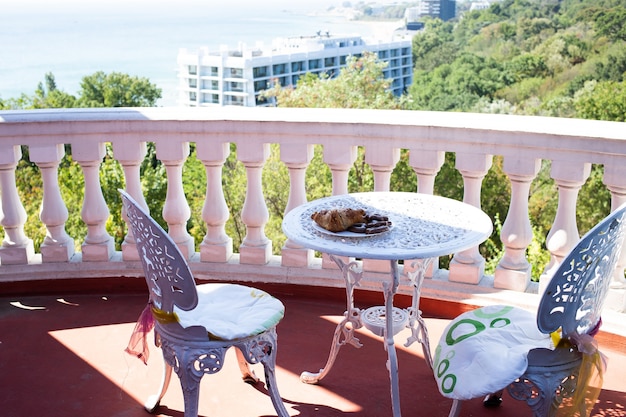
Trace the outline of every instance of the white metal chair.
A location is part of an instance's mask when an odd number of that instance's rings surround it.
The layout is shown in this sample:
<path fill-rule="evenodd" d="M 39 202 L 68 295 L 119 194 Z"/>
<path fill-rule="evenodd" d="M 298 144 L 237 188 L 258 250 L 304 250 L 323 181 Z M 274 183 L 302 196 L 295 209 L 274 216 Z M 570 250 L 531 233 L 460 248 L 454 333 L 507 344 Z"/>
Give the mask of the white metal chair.
<path fill-rule="evenodd" d="M 593 405 L 584 395 L 589 359 L 601 357 L 593 338 L 601 323 L 600 316 L 624 238 L 626 205 L 623 205 L 590 230 L 567 255 L 545 289 L 536 315 L 519 308 L 501 305 L 484 307 L 464 313 L 449 323 L 435 349 L 434 374 L 441 394 L 454 400 L 449 417 L 459 416 L 462 400 L 485 397 L 485 406 L 500 405 L 502 391 L 506 388 L 512 398 L 525 401 L 530 407 L 535 417 L 553 416 L 562 404 L 576 409 L 580 416 L 587 416 Z"/>
<path fill-rule="evenodd" d="M 289 417 L 278 391 L 275 378 L 277 343 L 276 326 L 284 316 L 284 306 L 279 300 L 260 290 L 236 284 L 212 283 L 196 285 L 188 265 L 176 245 L 165 231 L 124 191 L 120 190 L 130 230 L 135 238 L 150 294 L 148 306 L 139 321 L 127 350 L 147 362 L 145 335 L 154 323 L 156 345 L 161 348 L 164 360 L 164 374 L 158 394 L 150 397 L 145 405 L 147 411 L 154 412 L 167 390 L 173 368 L 179 377 L 184 397 L 184 417 L 196 417 L 198 413 L 200 379 L 205 375 L 218 372 L 222 367 L 226 351 L 231 347 L 235 347 L 240 368 L 245 382 L 255 382 L 259 380 L 247 364 L 263 364 L 266 385 L 276 412 L 281 417 Z M 143 343 L 144 349 L 137 349 L 133 346 Z"/>

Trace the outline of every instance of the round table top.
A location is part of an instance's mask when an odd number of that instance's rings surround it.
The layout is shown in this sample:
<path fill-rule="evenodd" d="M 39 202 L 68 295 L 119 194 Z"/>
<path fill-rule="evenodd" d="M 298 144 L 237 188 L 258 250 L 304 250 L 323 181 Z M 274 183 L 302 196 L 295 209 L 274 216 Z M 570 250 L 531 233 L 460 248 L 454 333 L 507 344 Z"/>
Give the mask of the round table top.
<path fill-rule="evenodd" d="M 449 255 L 475 246 L 484 241 L 492 232 L 492 221 L 482 210 L 468 204 L 442 197 L 417 193 L 399 192 L 367 192 L 326 197 L 303 204 L 291 210 L 284 218 L 282 227 L 285 234 L 293 243 L 328 254 L 369 259 L 399 260 L 404 259 L 421 259 Z M 370 235 L 347 232 L 334 233 L 324 230 L 313 221 L 311 216 L 314 212 L 340 208 L 364 209 L 369 214 L 378 214 L 387 216 L 392 223 L 390 230 L 376 235 Z"/>

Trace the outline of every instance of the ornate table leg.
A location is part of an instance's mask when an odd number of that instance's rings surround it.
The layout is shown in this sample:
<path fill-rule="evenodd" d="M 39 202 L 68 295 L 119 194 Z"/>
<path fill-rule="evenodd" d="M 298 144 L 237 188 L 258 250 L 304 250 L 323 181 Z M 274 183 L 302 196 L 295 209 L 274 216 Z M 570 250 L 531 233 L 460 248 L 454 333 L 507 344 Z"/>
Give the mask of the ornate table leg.
<path fill-rule="evenodd" d="M 432 261 L 432 258 L 415 260 L 411 265 L 415 270 L 406 273 L 413 286 L 412 306 L 408 308 L 409 314 L 409 323 L 408 325 L 411 329 L 411 334 L 404 346 L 409 347 L 412 343 L 417 342 L 421 343 L 423 352 L 428 365 L 432 370 L 433 366 L 433 362 L 431 354 L 428 332 L 427 328 L 421 314 L 419 307 L 419 302 L 421 294 L 421 289 L 425 276 L 426 271 Z"/>
<path fill-rule="evenodd" d="M 387 366 L 390 376 L 392 407 L 393 417 L 401 417 L 400 405 L 399 386 L 397 355 L 394 342 L 393 319 L 393 300 L 399 284 L 398 268 L 397 261 L 391 260 L 391 266 L 392 282 L 383 282 L 386 315 L 385 316 L 385 329 L 384 336 L 385 342 L 384 346 L 388 356 Z"/>
<path fill-rule="evenodd" d="M 359 285 L 362 277 L 362 271 L 358 271 L 358 264 L 355 262 L 346 263 L 338 257 L 330 254 L 330 258 L 338 265 L 342 272 L 346 285 L 346 294 L 347 308 L 344 314 L 344 318 L 337 326 L 335 330 L 330 352 L 326 365 L 316 373 L 309 372 L 305 371 L 301 373 L 300 380 L 305 383 L 312 384 L 316 384 L 327 375 L 330 371 L 338 354 L 340 347 L 348 343 L 357 348 L 362 346 L 361 342 L 354 336 L 354 332 L 362 326 L 360 315 L 360 309 L 354 307 L 353 294 L 354 288 Z"/>

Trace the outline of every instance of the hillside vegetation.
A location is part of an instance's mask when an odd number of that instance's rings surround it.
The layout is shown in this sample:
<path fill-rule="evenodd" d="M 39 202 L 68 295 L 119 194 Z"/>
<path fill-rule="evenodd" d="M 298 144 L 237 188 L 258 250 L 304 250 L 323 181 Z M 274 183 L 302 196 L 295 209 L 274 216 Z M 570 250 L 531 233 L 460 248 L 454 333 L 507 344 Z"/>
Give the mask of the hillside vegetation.
<path fill-rule="evenodd" d="M 414 80 L 409 92 L 407 107 L 413 109 L 452 111 L 469 111 L 585 118 L 624 121 L 626 113 L 626 88 L 624 82 L 626 71 L 626 5 L 624 0 L 505 0 L 494 4 L 487 10 L 466 12 L 456 21 L 428 20 L 424 31 L 413 38 Z"/>

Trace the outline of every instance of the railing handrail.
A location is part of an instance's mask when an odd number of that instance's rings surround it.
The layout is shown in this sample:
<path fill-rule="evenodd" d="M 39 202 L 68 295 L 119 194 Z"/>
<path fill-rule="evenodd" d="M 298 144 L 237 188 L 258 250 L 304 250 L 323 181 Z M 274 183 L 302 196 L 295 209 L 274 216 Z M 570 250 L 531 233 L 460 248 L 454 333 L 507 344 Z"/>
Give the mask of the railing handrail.
<path fill-rule="evenodd" d="M 0 139 L 7 139 L 19 131 L 28 133 L 29 129 L 22 123 L 45 123 L 56 126 L 51 135 L 73 135 L 80 133 L 65 123 L 70 122 L 89 122 L 89 131 L 99 133 L 124 133 L 129 127 L 129 123 L 142 127 L 140 122 L 237 122 L 242 124 L 230 125 L 231 129 L 223 129 L 224 133 L 242 133 L 250 130 L 245 127 L 254 123 L 255 133 L 264 134 L 276 133 L 254 122 L 284 122 L 288 125 L 307 123 L 328 125 L 328 129 L 309 133 L 308 137 L 345 136 L 355 134 L 347 128 L 356 124 L 367 130 L 365 137 L 391 136 L 405 139 L 458 139 L 469 131 L 473 134 L 465 141 L 470 144 L 498 145 L 503 137 L 521 135 L 530 149 L 546 149 L 545 137 L 571 141 L 567 143 L 569 151 L 582 150 L 603 153 L 607 151 L 593 146 L 592 141 L 598 139 L 616 141 L 611 144 L 621 148 L 611 149 L 611 153 L 623 154 L 626 149 L 626 135 L 623 122 L 517 115 L 394 110 L 348 109 L 313 109 L 249 107 L 196 108 L 160 107 L 152 108 L 72 109 L 13 110 L 0 111 Z M 176 131 L 175 125 L 159 126 L 158 132 L 183 134 L 202 133 L 203 129 Z M 390 126 L 395 126 L 393 133 L 386 129 Z M 296 133 L 287 128 L 284 134 Z M 144 132 L 150 132 L 156 129 L 140 129 Z M 473 136 L 480 133 L 480 139 Z"/>

